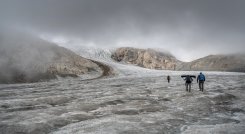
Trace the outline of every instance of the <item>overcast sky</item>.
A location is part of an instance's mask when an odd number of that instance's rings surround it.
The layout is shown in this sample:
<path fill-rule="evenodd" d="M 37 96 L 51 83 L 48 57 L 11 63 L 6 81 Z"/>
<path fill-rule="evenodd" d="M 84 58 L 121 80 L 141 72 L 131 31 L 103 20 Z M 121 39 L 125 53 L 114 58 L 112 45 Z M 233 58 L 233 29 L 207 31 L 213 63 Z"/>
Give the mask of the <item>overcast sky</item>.
<path fill-rule="evenodd" d="M 38 36 L 47 37 L 54 40 L 64 42 L 74 42 L 85 46 L 89 44 L 102 47 L 115 47 L 126 46 L 146 48 L 158 48 L 168 50 L 180 60 L 188 61 L 202 57 L 210 54 L 229 53 L 245 53 L 245 0 L 0 0 L 0 29 L 14 30 L 29 32 Z"/>

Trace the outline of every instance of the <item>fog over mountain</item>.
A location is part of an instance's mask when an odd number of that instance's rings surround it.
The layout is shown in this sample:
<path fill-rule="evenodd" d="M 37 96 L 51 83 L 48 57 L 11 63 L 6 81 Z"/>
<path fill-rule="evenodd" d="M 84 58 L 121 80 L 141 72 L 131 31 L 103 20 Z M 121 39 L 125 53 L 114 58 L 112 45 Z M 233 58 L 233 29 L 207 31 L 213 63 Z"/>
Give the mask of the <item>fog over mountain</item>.
<path fill-rule="evenodd" d="M 147 0 L 57 0 L 44 0 L 40 1 L 26 0 L 0 0 L 0 19 L 1 17 L 0 27 L 1 31 L 23 31 L 31 33 L 35 36 L 44 37 L 51 40 L 62 41 L 68 45 L 72 42 L 79 45 L 91 45 L 101 47 L 119 47 L 123 46 L 145 48 L 159 48 L 172 52 L 180 60 L 188 61 L 212 54 L 243 53 L 245 52 L 244 44 L 245 40 L 245 18 L 244 14 L 245 10 L 245 0 L 202 0 L 155 0 L 151 1 Z"/>
<path fill-rule="evenodd" d="M 110 68 L 103 64 L 99 62 L 89 60 L 84 58 L 65 48 L 57 46 L 56 44 L 52 43 L 46 41 L 26 33 L 22 32 L 17 32 L 13 33 L 10 32 L 6 33 L 4 34 L 0 34 L 2 38 L 1 38 L 0 61 L 0 84 L 5 83 L 17 83 L 34 82 L 45 81 L 56 78 L 61 77 L 79 77 L 83 79 L 92 78 L 102 77 L 106 75 L 110 72 Z"/>

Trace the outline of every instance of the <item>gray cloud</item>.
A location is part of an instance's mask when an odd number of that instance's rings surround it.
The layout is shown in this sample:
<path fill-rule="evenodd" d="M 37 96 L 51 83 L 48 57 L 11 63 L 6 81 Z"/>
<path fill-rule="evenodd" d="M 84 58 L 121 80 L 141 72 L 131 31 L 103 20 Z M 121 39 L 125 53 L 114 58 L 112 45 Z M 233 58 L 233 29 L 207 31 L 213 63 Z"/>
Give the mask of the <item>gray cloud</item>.
<path fill-rule="evenodd" d="M 167 49 L 174 54 L 180 59 L 185 60 L 195 59 L 209 54 L 245 52 L 244 42 L 245 42 L 245 0 L 153 0 L 65 0 L 42 0 L 38 1 L 30 0 L 6 0 L 1 2 L 0 7 L 0 19 L 1 17 L 0 27 L 10 27 L 15 29 L 30 31 L 38 35 L 47 34 L 52 37 L 62 36 L 70 40 L 75 39 L 79 39 L 83 41 L 82 45 L 91 42 L 99 46 L 120 46 L 143 47 L 147 48 L 151 47 Z"/>

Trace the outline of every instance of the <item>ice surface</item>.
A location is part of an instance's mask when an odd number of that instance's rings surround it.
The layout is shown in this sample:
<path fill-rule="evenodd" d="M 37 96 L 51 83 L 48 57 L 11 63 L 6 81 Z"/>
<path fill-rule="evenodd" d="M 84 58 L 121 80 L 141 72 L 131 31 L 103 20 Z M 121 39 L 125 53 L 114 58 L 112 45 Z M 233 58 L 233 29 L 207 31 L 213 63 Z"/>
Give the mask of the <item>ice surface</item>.
<path fill-rule="evenodd" d="M 185 91 L 184 82 L 179 75 L 184 74 L 192 74 L 196 75 L 200 72 L 183 72 L 167 71 L 151 70 L 129 65 L 121 64 L 106 60 L 100 60 L 110 65 L 119 73 L 115 77 L 83 81 L 84 78 L 70 78 L 53 80 L 48 82 L 17 84 L 0 84 L 0 133 L 5 134 L 24 133 L 41 134 L 45 133 L 64 134 L 78 133 L 81 134 L 140 134 L 179 133 L 244 133 L 245 123 L 245 77 L 244 73 L 218 72 L 204 72 L 207 78 L 205 86 L 204 92 L 200 92 L 196 81 L 193 82 L 191 94 Z M 171 75 L 171 82 L 167 83 L 166 75 Z"/>

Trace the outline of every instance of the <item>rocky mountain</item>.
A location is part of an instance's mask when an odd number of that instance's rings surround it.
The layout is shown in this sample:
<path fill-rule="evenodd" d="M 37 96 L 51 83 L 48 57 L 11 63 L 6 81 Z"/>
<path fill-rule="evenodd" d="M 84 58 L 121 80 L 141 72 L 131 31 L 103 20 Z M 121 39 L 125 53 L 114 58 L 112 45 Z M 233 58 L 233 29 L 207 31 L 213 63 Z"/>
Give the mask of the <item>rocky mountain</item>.
<path fill-rule="evenodd" d="M 124 48 L 119 48 L 113 53 L 111 57 L 115 60 L 119 62 L 123 62 L 136 65 L 139 66 L 151 69 L 160 69 L 175 70 L 176 67 L 179 62 L 175 57 L 170 54 L 166 53 L 159 52 L 155 50 L 151 49 L 139 49 L 128 47 L 122 47 Z"/>
<path fill-rule="evenodd" d="M 201 58 L 191 62 L 182 62 L 176 59 L 175 57 L 170 54 L 162 52 L 157 51 L 152 49 L 141 49 L 126 47 L 122 47 L 124 48 L 118 48 L 114 53 L 113 52 L 111 58 L 119 62 L 123 62 L 151 69 L 175 70 L 192 71 L 224 71 L 241 72 L 245 72 L 245 55 L 240 54 L 234 55 L 212 55 Z"/>
<path fill-rule="evenodd" d="M 94 75 L 98 76 L 103 75 L 103 64 L 99 65 L 93 61 L 83 58 L 71 51 L 64 48 L 40 39 L 27 37 L 19 37 L 11 40 L 6 40 L 8 38 L 3 38 L 4 40 L 1 40 L 0 51 L 0 83 L 10 83 L 29 82 L 33 82 L 55 78 L 57 75 L 62 77 L 69 76 L 75 77 L 79 75 L 88 74 Z"/>
<path fill-rule="evenodd" d="M 208 71 L 222 71 L 241 72 L 245 72 L 245 55 L 238 54 L 236 55 L 210 55 L 193 61 L 188 63 L 183 63 L 178 66 L 178 70 L 190 70 L 197 71 L 201 70 Z"/>

